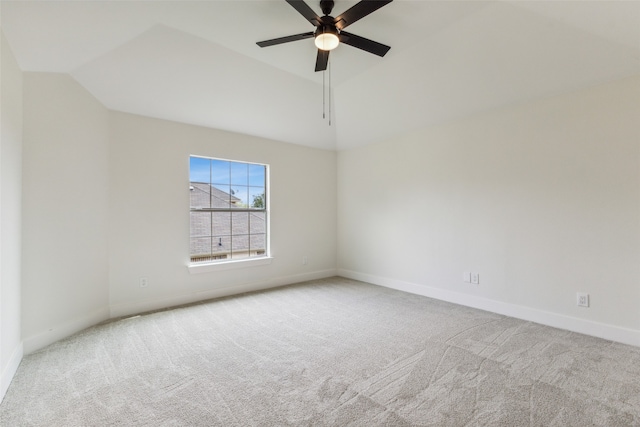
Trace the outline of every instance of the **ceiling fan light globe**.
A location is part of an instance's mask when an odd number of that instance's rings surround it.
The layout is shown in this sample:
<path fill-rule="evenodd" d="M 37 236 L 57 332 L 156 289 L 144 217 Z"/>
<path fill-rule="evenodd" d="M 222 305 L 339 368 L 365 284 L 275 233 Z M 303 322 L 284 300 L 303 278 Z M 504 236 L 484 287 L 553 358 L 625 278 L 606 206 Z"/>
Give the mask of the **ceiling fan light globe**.
<path fill-rule="evenodd" d="M 335 49 L 339 44 L 339 40 L 338 36 L 332 33 L 320 33 L 315 38 L 315 44 L 317 48 L 321 50 L 328 51 Z"/>

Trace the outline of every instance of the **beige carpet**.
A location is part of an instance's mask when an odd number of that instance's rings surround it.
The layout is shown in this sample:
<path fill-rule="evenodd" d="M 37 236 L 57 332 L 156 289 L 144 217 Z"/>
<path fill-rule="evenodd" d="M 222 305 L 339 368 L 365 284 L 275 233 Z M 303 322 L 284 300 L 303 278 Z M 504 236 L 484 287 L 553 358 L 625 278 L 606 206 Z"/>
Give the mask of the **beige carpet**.
<path fill-rule="evenodd" d="M 341 278 L 334 278 L 207 302 L 99 325 L 25 357 L 0 408 L 0 426 L 418 426 L 640 426 L 640 349 Z"/>

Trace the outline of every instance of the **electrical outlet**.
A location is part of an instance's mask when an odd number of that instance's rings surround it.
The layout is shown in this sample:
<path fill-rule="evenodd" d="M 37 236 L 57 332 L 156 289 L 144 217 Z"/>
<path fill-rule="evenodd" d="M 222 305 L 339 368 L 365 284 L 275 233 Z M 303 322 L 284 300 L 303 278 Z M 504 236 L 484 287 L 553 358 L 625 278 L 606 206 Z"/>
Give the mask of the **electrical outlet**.
<path fill-rule="evenodd" d="M 577 292 L 577 305 L 581 307 L 589 307 L 589 294 Z"/>
<path fill-rule="evenodd" d="M 308 258 L 307 256 L 303 256 L 302 259 L 302 263 L 303 265 L 307 265 L 308 263 Z"/>
<path fill-rule="evenodd" d="M 471 273 L 469 272 L 464 272 L 463 275 L 463 281 L 466 283 L 471 283 Z"/>
<path fill-rule="evenodd" d="M 471 273 L 471 283 L 474 284 L 479 284 L 479 273 Z"/>
<path fill-rule="evenodd" d="M 139 286 L 142 288 L 148 287 L 149 282 L 147 277 L 140 277 L 139 280 Z"/>

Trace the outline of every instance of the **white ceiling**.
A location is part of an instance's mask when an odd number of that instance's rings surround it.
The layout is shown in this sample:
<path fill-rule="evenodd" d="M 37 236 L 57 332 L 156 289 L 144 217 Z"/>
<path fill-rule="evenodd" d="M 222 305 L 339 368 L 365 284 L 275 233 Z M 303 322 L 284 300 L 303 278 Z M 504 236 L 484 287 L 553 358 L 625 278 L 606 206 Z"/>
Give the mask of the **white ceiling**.
<path fill-rule="evenodd" d="M 323 120 L 323 74 L 313 72 L 316 53 L 312 38 L 262 49 L 255 45 L 257 41 L 310 31 L 314 28 L 284 0 L 230 1 L 50 1 L 1 1 L 1 27 L 23 71 L 68 73 L 110 109 L 227 130 L 325 149 L 345 149 L 375 142 L 422 127 L 490 109 L 567 92 L 640 73 L 640 1 L 513 1 L 397 0 L 350 26 L 348 31 L 393 47 L 383 59 L 343 44 L 331 53 L 332 121 Z M 336 16 L 357 2 L 337 0 L 332 15 Z M 317 0 L 306 0 L 320 16 Z"/>

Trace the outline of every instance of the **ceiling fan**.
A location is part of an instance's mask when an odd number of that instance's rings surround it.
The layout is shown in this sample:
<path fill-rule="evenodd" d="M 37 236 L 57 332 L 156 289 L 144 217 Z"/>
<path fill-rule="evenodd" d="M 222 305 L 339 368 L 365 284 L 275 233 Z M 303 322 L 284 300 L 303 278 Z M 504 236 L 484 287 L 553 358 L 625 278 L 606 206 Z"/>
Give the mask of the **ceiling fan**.
<path fill-rule="evenodd" d="M 259 47 L 266 47 L 309 38 L 315 38 L 315 44 L 318 48 L 315 71 L 326 71 L 330 51 L 343 43 L 382 57 L 389 51 L 390 47 L 380 43 L 343 31 L 348 26 L 391 2 L 393 0 L 362 0 L 337 17 L 330 16 L 334 4 L 334 0 L 320 0 L 320 6 L 324 16 L 320 17 L 302 0 L 285 0 L 315 27 L 315 31 L 257 42 Z"/>

